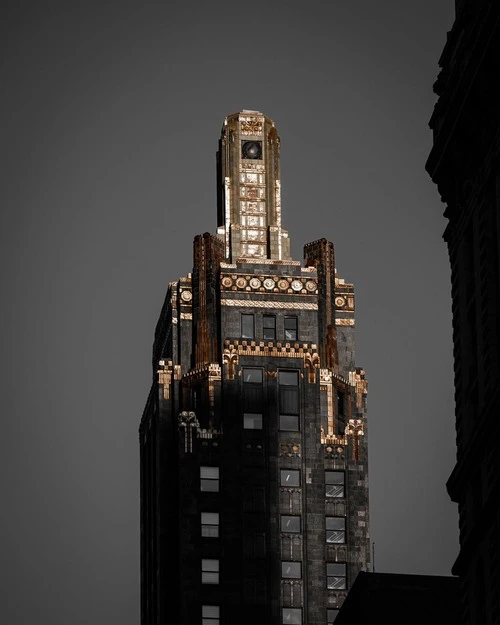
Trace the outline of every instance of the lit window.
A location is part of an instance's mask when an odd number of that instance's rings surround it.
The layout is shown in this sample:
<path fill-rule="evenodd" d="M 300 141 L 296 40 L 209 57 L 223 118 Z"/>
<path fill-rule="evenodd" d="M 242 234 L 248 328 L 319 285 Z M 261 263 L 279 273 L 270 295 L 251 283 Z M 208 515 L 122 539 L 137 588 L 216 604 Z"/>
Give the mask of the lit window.
<path fill-rule="evenodd" d="M 293 516 L 281 515 L 281 532 L 289 532 L 296 533 L 300 532 L 300 516 Z"/>
<path fill-rule="evenodd" d="M 203 492 L 219 492 L 219 467 L 200 466 L 200 490 Z"/>
<path fill-rule="evenodd" d="M 293 316 L 285 316 L 284 321 L 284 335 L 286 341 L 296 341 L 298 334 L 298 322 L 297 317 Z"/>
<path fill-rule="evenodd" d="M 202 584 L 219 584 L 219 560 L 213 559 L 202 559 Z"/>
<path fill-rule="evenodd" d="M 326 543 L 345 543 L 345 517 L 326 517 Z"/>
<path fill-rule="evenodd" d="M 346 563 L 327 563 L 327 588 L 335 590 L 346 590 Z"/>
<path fill-rule="evenodd" d="M 327 625 L 333 625 L 334 622 L 337 617 L 339 610 L 337 609 L 328 609 L 327 612 Z"/>
<path fill-rule="evenodd" d="M 299 382 L 298 371 L 279 371 L 278 379 L 279 389 L 280 430 L 285 431 L 299 431 L 299 416 L 300 412 L 299 405 Z"/>
<path fill-rule="evenodd" d="M 254 314 L 241 314 L 241 335 L 243 339 L 254 339 Z"/>
<path fill-rule="evenodd" d="M 204 537 L 219 537 L 219 512 L 201 512 L 201 535 Z"/>
<path fill-rule="evenodd" d="M 281 486 L 287 486 L 296 487 L 300 486 L 300 470 L 285 469 L 281 469 L 280 476 L 280 482 Z"/>
<path fill-rule="evenodd" d="M 283 608 L 282 615 L 282 623 L 289 625 L 302 625 L 302 610 L 299 608 Z"/>
<path fill-rule="evenodd" d="M 220 607 L 211 605 L 202 605 L 202 625 L 220 625 Z"/>
<path fill-rule="evenodd" d="M 263 336 L 264 340 L 276 340 L 276 317 L 273 315 L 263 315 Z"/>
<path fill-rule="evenodd" d="M 326 497 L 334 497 L 343 498 L 345 495 L 345 473 L 342 471 L 325 471 Z"/>
<path fill-rule="evenodd" d="M 282 578 L 286 578 L 301 579 L 301 562 L 282 561 Z"/>

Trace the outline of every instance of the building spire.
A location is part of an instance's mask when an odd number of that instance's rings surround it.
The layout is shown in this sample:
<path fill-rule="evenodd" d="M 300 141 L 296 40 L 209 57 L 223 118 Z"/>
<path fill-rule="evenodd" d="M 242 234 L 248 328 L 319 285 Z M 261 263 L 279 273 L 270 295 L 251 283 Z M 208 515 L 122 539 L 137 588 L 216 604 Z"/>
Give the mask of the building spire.
<path fill-rule="evenodd" d="M 226 117 L 222 129 L 217 156 L 218 194 L 218 234 L 223 239 L 226 259 L 230 262 L 234 262 L 239 258 L 248 258 L 290 260 L 290 240 L 287 233 L 281 226 L 280 140 L 273 121 L 258 111 L 244 110 Z"/>

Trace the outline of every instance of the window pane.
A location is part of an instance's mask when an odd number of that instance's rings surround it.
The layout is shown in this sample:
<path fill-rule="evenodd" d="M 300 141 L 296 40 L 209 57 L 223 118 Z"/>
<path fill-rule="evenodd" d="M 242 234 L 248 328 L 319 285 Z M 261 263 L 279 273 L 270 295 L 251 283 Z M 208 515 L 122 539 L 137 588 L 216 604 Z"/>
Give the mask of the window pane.
<path fill-rule="evenodd" d="M 241 314 L 241 334 L 242 338 L 250 339 L 254 339 L 254 314 Z"/>
<path fill-rule="evenodd" d="M 327 563 L 327 575 L 332 576 L 344 576 L 345 578 L 346 572 L 346 564 L 344 563 Z"/>
<path fill-rule="evenodd" d="M 300 516 L 291 516 L 281 515 L 281 531 L 286 532 L 300 532 Z"/>
<path fill-rule="evenodd" d="M 218 492 L 219 490 L 219 484 L 218 480 L 208 480 L 202 479 L 200 482 L 200 490 L 204 492 Z"/>
<path fill-rule="evenodd" d="M 209 525 L 218 525 L 219 523 L 219 513 L 217 512 L 202 512 L 201 514 L 201 518 L 202 524 Z"/>
<path fill-rule="evenodd" d="M 302 621 L 302 616 L 300 608 L 283 608 L 283 623 L 293 625 L 301 625 Z"/>
<path fill-rule="evenodd" d="M 200 469 L 200 477 L 202 478 L 213 479 L 218 479 L 219 477 L 219 467 L 215 466 L 216 467 L 201 466 Z"/>
<path fill-rule="evenodd" d="M 243 379 L 244 383 L 251 383 L 262 384 L 263 380 L 263 373 L 262 369 L 252 368 L 243 368 Z"/>
<path fill-rule="evenodd" d="M 285 317 L 284 322 L 285 336 L 285 340 L 297 340 L 297 317 Z"/>
<path fill-rule="evenodd" d="M 344 530 L 345 528 L 345 518 L 343 517 L 326 517 L 326 529 L 333 529 Z"/>
<path fill-rule="evenodd" d="M 281 486 L 300 486 L 300 470 L 285 469 L 281 469 Z"/>
<path fill-rule="evenodd" d="M 262 415 L 260 414 L 244 413 L 244 429 L 262 429 L 263 426 Z"/>
<path fill-rule="evenodd" d="M 345 475 L 343 471 L 325 471 L 326 493 L 326 497 L 344 497 L 344 485 Z"/>
<path fill-rule="evenodd" d="M 263 318 L 263 327 L 266 328 L 272 328 L 274 329 L 276 325 L 276 319 L 274 315 L 264 315 Z"/>
<path fill-rule="evenodd" d="M 203 571 L 202 574 L 202 583 L 205 584 L 218 584 L 219 582 L 219 573 L 217 572 L 207 572 Z"/>
<path fill-rule="evenodd" d="M 290 578 L 301 579 L 301 562 L 291 562 L 282 562 L 282 578 Z"/>
<path fill-rule="evenodd" d="M 299 431 L 299 417 L 290 415 L 280 415 L 280 431 Z"/>
<path fill-rule="evenodd" d="M 202 625 L 219 625 L 220 621 L 219 616 L 220 618 L 220 610 L 219 606 L 208 606 L 204 605 L 202 608 Z"/>
<path fill-rule="evenodd" d="M 201 533 L 202 537 L 211 538 L 218 538 L 219 536 L 219 526 L 217 525 L 202 525 L 202 529 Z"/>
<path fill-rule="evenodd" d="M 331 543 L 345 543 L 345 517 L 326 517 L 326 542 Z"/>
<path fill-rule="evenodd" d="M 338 614 L 339 610 L 335 609 L 328 609 L 327 612 L 327 625 L 332 625 L 336 618 Z"/>
<path fill-rule="evenodd" d="M 202 570 L 205 571 L 219 571 L 219 560 L 215 559 L 202 559 Z"/>
<path fill-rule="evenodd" d="M 279 371 L 279 385 L 287 385 L 298 386 L 298 371 Z"/>

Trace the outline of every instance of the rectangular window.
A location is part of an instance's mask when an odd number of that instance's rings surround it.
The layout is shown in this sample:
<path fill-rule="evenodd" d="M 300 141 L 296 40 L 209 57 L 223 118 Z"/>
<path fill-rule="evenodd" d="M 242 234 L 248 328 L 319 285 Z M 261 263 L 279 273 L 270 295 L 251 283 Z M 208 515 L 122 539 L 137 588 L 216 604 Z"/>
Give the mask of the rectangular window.
<path fill-rule="evenodd" d="M 202 559 L 202 584 L 219 584 L 219 560 L 213 559 Z"/>
<path fill-rule="evenodd" d="M 200 466 L 200 490 L 203 492 L 219 492 L 219 467 Z"/>
<path fill-rule="evenodd" d="M 263 399 L 264 395 L 263 378 L 263 370 L 259 368 L 243 368 L 243 425 L 244 429 L 262 429 L 263 425 Z"/>
<path fill-rule="evenodd" d="M 302 625 L 302 612 L 301 608 L 283 608 L 282 615 L 282 623 L 289 625 Z"/>
<path fill-rule="evenodd" d="M 281 469 L 280 474 L 280 482 L 281 486 L 300 487 L 300 471 L 291 469 Z"/>
<path fill-rule="evenodd" d="M 201 512 L 201 533 L 202 537 L 219 537 L 219 512 Z"/>
<path fill-rule="evenodd" d="M 263 315 L 263 336 L 264 340 L 276 340 L 276 317 L 273 315 Z"/>
<path fill-rule="evenodd" d="M 301 562 L 282 561 L 282 578 L 299 579 L 301 578 Z"/>
<path fill-rule="evenodd" d="M 327 625 L 333 625 L 334 622 L 337 617 L 339 610 L 337 609 L 328 609 L 327 612 Z"/>
<path fill-rule="evenodd" d="M 220 625 L 220 607 L 211 605 L 202 605 L 202 625 Z"/>
<path fill-rule="evenodd" d="M 346 563 L 327 563 L 327 588 L 335 590 L 345 590 L 347 586 L 346 583 Z"/>
<path fill-rule="evenodd" d="M 326 517 L 326 543 L 345 543 L 345 517 Z"/>
<path fill-rule="evenodd" d="M 241 335 L 243 339 L 255 339 L 254 324 L 254 314 L 241 314 Z"/>
<path fill-rule="evenodd" d="M 286 532 L 299 533 L 301 524 L 301 516 L 293 516 L 281 515 L 281 531 Z"/>
<path fill-rule="evenodd" d="M 279 371 L 278 377 L 279 391 L 280 429 L 286 431 L 299 431 L 299 416 L 300 412 L 299 401 L 299 376 L 298 371 Z"/>
<path fill-rule="evenodd" d="M 285 316 L 284 321 L 284 336 L 286 341 L 296 341 L 298 336 L 298 320 L 296 316 Z"/>
<path fill-rule="evenodd" d="M 345 497 L 345 475 L 344 471 L 325 471 L 325 475 L 326 497 L 336 497 L 341 498 Z"/>
<path fill-rule="evenodd" d="M 345 413 L 344 406 L 344 393 L 338 390 L 337 395 L 337 414 L 339 417 L 343 417 Z"/>

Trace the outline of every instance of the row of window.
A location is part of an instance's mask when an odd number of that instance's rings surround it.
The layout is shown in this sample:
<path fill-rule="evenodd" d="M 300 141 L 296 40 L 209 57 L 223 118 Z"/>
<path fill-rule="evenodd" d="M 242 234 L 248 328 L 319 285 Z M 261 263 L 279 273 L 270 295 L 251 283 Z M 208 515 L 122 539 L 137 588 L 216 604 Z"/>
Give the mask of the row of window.
<path fill-rule="evenodd" d="M 326 565 L 327 580 L 326 584 L 328 589 L 333 590 L 344 590 L 347 588 L 346 573 L 346 562 L 340 562 L 330 563 L 329 561 Z M 202 559 L 201 573 L 202 579 L 202 584 L 219 584 L 219 559 Z M 301 562 L 287 561 L 282 561 L 281 566 L 283 579 L 302 579 Z"/>
<path fill-rule="evenodd" d="M 255 333 L 255 314 L 241 314 L 241 338 L 252 340 L 256 338 Z M 277 336 L 276 329 L 276 316 L 266 314 L 262 316 L 262 338 L 265 340 L 276 340 Z M 285 341 L 296 341 L 298 337 L 298 318 L 295 316 L 284 316 L 284 332 L 283 337 Z"/>
<path fill-rule="evenodd" d="M 345 497 L 345 472 L 341 471 L 325 470 L 325 497 L 341 498 Z M 203 492 L 219 492 L 219 485 L 220 479 L 218 466 L 200 466 L 200 490 Z M 292 469 L 280 469 L 280 485 L 284 487 L 301 487 L 301 474 L 300 470 Z"/>
<path fill-rule="evenodd" d="M 202 605 L 202 625 L 220 625 L 220 606 L 206 605 Z M 282 623 L 285 625 L 302 625 L 302 608 L 282 608 Z M 327 625 L 333 625 L 333 624 L 338 614 L 338 609 L 327 609 Z"/>
<path fill-rule="evenodd" d="M 345 543 L 346 534 L 345 521 L 345 517 L 333 517 L 327 516 L 325 520 L 326 535 L 325 538 L 327 543 Z M 201 533 L 202 537 L 215 538 L 219 537 L 219 512 L 201 512 Z M 281 531 L 287 533 L 301 533 L 301 515 L 281 515 Z"/>

